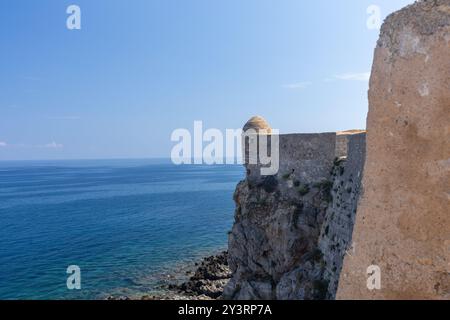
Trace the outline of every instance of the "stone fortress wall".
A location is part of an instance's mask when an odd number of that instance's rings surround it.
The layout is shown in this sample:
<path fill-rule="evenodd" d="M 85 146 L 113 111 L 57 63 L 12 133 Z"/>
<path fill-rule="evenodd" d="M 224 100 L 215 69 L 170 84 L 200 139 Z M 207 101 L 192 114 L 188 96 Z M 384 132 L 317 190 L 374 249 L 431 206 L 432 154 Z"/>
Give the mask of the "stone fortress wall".
<path fill-rule="evenodd" d="M 249 142 L 243 141 L 247 177 L 237 187 L 235 195 L 236 208 L 235 223 L 229 237 L 229 261 L 233 276 L 224 292 L 224 299 L 315 299 L 334 298 L 344 256 L 350 245 L 365 156 L 365 133 L 361 131 L 309 134 L 283 134 L 277 136 L 279 142 L 279 170 L 276 175 L 266 176 L 260 174 L 261 165 L 249 164 L 248 150 Z M 253 117 L 244 127 L 244 131 L 249 129 L 271 131 L 270 127 L 262 117 Z M 270 145 L 275 141 L 264 133 L 263 142 L 269 137 Z M 304 279 L 300 282 L 294 279 Z"/>

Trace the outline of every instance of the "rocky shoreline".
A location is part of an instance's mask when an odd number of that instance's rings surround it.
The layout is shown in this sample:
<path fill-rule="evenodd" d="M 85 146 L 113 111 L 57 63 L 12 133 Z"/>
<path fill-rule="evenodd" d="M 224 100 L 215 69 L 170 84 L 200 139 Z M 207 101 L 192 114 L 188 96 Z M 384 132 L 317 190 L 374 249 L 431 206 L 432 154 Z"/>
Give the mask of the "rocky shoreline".
<path fill-rule="evenodd" d="M 183 283 L 180 285 L 169 286 L 169 289 L 176 291 L 180 294 L 196 297 L 204 297 L 214 299 L 219 298 L 222 294 L 224 288 L 231 277 L 231 272 L 228 263 L 228 253 L 225 251 L 219 254 L 211 256 L 203 259 L 196 270 L 194 274 L 188 281 Z"/>
<path fill-rule="evenodd" d="M 231 272 L 228 263 L 228 252 L 224 251 L 220 253 L 203 258 L 201 261 L 194 264 L 195 267 L 193 271 L 187 271 L 188 274 L 192 274 L 187 281 L 180 283 L 169 283 L 162 285 L 162 293 L 156 294 L 142 295 L 141 297 L 117 296 L 110 296 L 105 299 L 108 300 L 194 300 L 209 300 L 220 299 L 224 289 L 231 277 Z"/>

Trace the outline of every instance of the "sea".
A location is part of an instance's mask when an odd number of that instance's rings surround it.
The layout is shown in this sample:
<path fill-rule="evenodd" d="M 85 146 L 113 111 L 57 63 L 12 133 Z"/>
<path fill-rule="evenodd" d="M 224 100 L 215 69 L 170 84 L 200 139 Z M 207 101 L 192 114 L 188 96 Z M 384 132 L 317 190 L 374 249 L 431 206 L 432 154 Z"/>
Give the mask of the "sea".
<path fill-rule="evenodd" d="M 0 161 L 0 299 L 104 299 L 109 296 L 124 295 L 134 297 L 162 292 L 161 284 L 188 265 L 206 256 L 226 249 L 228 234 L 232 227 L 234 211 L 233 193 L 237 184 L 244 176 L 244 168 L 239 165 L 174 165 L 167 159 L 149 159 L 143 160 L 9 161 Z M 68 278 L 78 276 L 79 290 L 68 284 Z M 75 274 L 68 266 L 76 266 L 80 272 Z"/>

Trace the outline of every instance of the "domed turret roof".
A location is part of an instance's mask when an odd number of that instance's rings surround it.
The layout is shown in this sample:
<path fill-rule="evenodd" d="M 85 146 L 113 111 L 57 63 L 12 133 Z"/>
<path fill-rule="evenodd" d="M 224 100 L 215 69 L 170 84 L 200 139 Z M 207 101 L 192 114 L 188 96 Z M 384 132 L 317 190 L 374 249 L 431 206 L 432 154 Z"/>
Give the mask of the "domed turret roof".
<path fill-rule="evenodd" d="M 245 132 L 248 130 L 252 129 L 258 132 L 261 130 L 266 130 L 267 133 L 271 133 L 271 128 L 267 121 L 262 117 L 260 116 L 254 116 L 244 125 L 243 130 Z"/>

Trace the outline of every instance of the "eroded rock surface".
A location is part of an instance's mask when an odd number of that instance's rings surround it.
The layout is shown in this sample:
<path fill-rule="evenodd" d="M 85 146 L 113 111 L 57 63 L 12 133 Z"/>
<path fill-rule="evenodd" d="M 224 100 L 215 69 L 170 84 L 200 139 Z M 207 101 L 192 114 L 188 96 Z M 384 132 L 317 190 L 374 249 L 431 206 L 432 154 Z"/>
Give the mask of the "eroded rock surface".
<path fill-rule="evenodd" d="M 346 158 L 338 158 L 333 169 L 333 185 L 331 191 L 332 201 L 328 207 L 319 240 L 319 247 L 323 254 L 325 268 L 323 276 L 323 280 L 328 283 L 327 299 L 335 299 L 344 257 L 349 254 L 353 254 L 352 241 L 352 235 L 358 203 L 361 192 L 361 183 L 365 159 L 366 137 L 365 133 L 358 133 L 354 134 L 341 135 L 338 137 L 347 139 L 346 148 L 348 155 Z"/>
<path fill-rule="evenodd" d="M 303 196 L 283 194 L 277 189 L 272 192 L 267 192 L 263 186 L 251 186 L 248 181 L 244 181 L 239 184 L 235 194 L 235 200 L 237 204 L 236 219 L 230 238 L 229 247 L 230 256 L 229 263 L 234 276 L 225 290 L 224 297 L 236 299 L 275 299 L 285 298 L 292 299 L 296 297 L 303 299 L 318 296 L 324 297 L 324 290 L 314 290 L 314 280 L 320 281 L 322 272 L 321 261 L 321 254 L 317 249 L 317 242 L 325 212 L 327 205 L 319 190 L 312 190 Z M 302 282 L 294 281 L 299 277 L 305 278 Z"/>
<path fill-rule="evenodd" d="M 383 26 L 376 50 L 369 91 L 369 111 L 367 127 L 367 154 L 363 182 L 363 194 L 358 210 L 353 236 L 354 254 L 346 256 L 340 279 L 337 297 L 341 299 L 450 299 L 450 0 L 419 1 L 389 16 Z M 367 268 L 372 265 L 379 265 L 381 273 L 381 289 L 369 290 L 367 286 Z"/>

